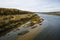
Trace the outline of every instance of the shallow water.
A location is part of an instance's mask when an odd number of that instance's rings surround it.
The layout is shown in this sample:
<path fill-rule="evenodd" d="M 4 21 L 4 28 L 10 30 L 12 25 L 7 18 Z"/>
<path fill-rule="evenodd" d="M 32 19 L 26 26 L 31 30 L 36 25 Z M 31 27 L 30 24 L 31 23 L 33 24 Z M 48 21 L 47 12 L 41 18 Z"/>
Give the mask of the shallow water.
<path fill-rule="evenodd" d="M 38 34 L 35 38 L 34 40 L 60 40 L 60 16 L 53 15 L 41 14 L 37 14 L 40 16 L 43 18 L 45 18 L 43 19 L 49 23 L 46 24 L 48 24 L 46 28 L 44 29 L 39 33 Z"/>
<path fill-rule="evenodd" d="M 13 30 L 7 33 L 3 36 L 0 37 L 0 40 L 17 40 L 17 38 L 20 32 L 21 33 L 27 32 L 32 29 L 29 27 L 25 27 L 27 28 L 22 28 L 18 30 Z"/>

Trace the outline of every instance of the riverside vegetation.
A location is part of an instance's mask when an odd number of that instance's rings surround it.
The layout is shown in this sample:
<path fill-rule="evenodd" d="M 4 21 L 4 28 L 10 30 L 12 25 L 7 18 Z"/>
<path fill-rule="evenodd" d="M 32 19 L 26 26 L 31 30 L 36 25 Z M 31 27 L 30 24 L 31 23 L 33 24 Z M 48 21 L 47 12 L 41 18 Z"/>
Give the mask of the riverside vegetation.
<path fill-rule="evenodd" d="M 20 27 L 22 25 L 28 22 L 29 20 L 31 22 L 30 25 L 31 26 L 35 25 L 33 24 L 41 23 L 43 19 L 41 18 L 36 14 L 35 14 L 32 12 L 19 10 L 18 9 L 6 8 L 0 8 L 0 36 L 4 34 L 3 33 L 7 34 L 5 33 L 8 32 L 12 30 L 14 28 Z"/>

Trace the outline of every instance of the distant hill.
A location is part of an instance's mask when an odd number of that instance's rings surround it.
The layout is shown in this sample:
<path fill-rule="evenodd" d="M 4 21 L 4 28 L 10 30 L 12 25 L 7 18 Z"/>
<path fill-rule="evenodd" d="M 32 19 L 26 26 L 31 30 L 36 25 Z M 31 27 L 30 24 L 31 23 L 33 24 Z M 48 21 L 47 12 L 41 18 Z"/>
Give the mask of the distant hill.
<path fill-rule="evenodd" d="M 45 14 L 57 15 L 60 16 L 60 11 L 56 11 L 58 12 L 35 12 L 33 13 Z"/>

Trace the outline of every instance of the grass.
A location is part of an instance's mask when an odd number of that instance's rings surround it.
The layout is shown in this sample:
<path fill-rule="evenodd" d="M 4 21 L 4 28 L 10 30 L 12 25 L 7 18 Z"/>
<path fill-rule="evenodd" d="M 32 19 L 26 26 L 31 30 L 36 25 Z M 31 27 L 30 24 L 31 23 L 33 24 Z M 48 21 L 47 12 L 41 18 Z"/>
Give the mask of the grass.
<path fill-rule="evenodd" d="M 31 23 L 31 25 L 33 25 L 37 23 L 40 23 L 42 19 L 40 19 L 40 17 L 38 15 L 31 12 L 23 11 L 19 10 L 21 11 L 14 9 L 7 9 L 3 8 L 2 10 L 0 7 L 0 34 L 5 34 L 6 31 L 7 33 L 12 30 L 14 29 L 12 28 L 16 28 L 19 27 L 24 24 L 28 22 L 29 20 Z M 36 22 L 36 23 L 33 22 L 37 21 Z M 15 11 L 15 15 L 14 13 Z M 9 14 L 8 15 L 8 13 L 9 13 Z M 19 14 L 19 15 L 18 16 L 18 14 Z M 7 30 L 8 30 L 8 31 L 7 32 Z"/>

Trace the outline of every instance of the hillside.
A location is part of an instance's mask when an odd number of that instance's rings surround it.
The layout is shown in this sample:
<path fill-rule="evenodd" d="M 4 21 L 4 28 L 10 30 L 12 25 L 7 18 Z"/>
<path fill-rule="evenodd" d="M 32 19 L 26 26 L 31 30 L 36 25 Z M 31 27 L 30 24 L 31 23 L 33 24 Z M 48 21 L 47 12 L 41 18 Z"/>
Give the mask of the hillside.
<path fill-rule="evenodd" d="M 6 8 L 0 8 L 0 15 L 12 15 L 23 14 L 27 14 L 31 13 L 32 15 L 32 12 L 20 10 L 18 9 Z"/>
<path fill-rule="evenodd" d="M 0 35 L 5 32 L 13 29 L 14 28 L 20 27 L 22 25 L 28 22 L 30 22 L 30 26 L 32 26 L 38 23 L 41 23 L 43 21 L 42 18 L 41 19 L 38 15 L 31 12 L 19 10 L 17 9 L 12 9 L 4 8 L 0 8 Z"/>

